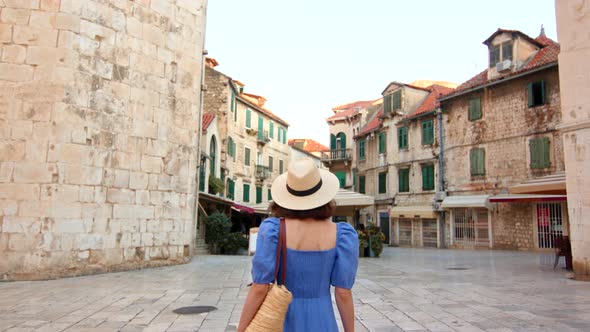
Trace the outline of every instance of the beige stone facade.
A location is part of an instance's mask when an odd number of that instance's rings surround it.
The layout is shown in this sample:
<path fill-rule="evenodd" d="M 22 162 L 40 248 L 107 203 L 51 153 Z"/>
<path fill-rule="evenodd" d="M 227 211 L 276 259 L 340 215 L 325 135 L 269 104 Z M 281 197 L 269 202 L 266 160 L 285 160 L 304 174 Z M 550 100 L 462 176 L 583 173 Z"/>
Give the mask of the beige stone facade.
<path fill-rule="evenodd" d="M 215 114 L 219 135 L 218 141 L 220 144 L 219 169 L 218 173 L 225 183 L 225 191 L 222 195 L 242 205 L 250 206 L 260 203 L 267 203 L 270 199 L 270 187 L 275 178 L 282 172 L 286 171 L 290 158 L 290 150 L 287 137 L 288 133 L 288 123 L 264 107 L 266 99 L 262 97 L 244 92 L 245 87 L 241 82 L 233 80 L 228 76 L 214 69 L 213 65 L 207 67 L 205 75 L 207 90 L 204 100 L 204 110 Z"/>
<path fill-rule="evenodd" d="M 532 250 L 553 249 L 557 237 L 568 235 L 568 221 L 564 190 L 541 189 L 514 195 L 515 186 L 548 176 L 554 176 L 564 171 L 563 143 L 558 127 L 561 122 L 561 106 L 559 74 L 557 64 L 559 45 L 542 35 L 534 39 L 516 31 L 499 30 L 486 41 L 490 50 L 498 45 L 507 45 L 513 49 L 501 53 L 509 66 L 491 64 L 490 68 L 458 87 L 457 92 L 442 98 L 444 142 L 445 188 L 447 197 L 442 205 L 446 210 L 446 230 L 450 247 Z M 518 54 L 529 51 L 526 61 L 520 61 Z M 512 61 L 506 59 L 510 53 L 513 57 Z M 527 198 L 522 194 L 538 195 Z"/>
<path fill-rule="evenodd" d="M 192 1 L 177 0 L 109 1 L 36 0 L 32 1 L 0 1 L 0 39 L 2 54 L 0 60 L 0 279 L 40 279 L 186 262 L 190 255 L 195 226 L 193 216 L 196 168 L 199 102 L 206 0 Z"/>
<path fill-rule="evenodd" d="M 570 219 L 571 241 L 573 256 L 573 267 L 576 278 L 582 280 L 590 280 L 590 212 L 590 178 L 587 173 L 590 168 L 590 96 L 588 92 L 590 85 L 590 80 L 587 74 L 590 70 L 590 65 L 587 60 L 590 56 L 590 4 L 586 1 L 578 1 L 556 0 L 557 26 L 559 39 L 562 46 L 562 51 L 559 56 L 559 76 L 562 93 L 561 100 L 561 108 L 562 124 L 560 128 L 563 134 L 568 200 L 568 208 Z"/>

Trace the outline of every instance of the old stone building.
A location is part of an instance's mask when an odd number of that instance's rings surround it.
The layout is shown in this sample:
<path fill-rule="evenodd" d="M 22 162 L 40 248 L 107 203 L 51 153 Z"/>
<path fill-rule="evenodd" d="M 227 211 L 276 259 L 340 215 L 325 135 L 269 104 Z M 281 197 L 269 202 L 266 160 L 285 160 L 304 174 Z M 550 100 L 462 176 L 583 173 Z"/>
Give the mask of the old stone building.
<path fill-rule="evenodd" d="M 533 250 L 553 247 L 557 238 L 568 233 L 568 222 L 565 195 L 563 144 L 558 127 L 561 122 L 559 77 L 557 59 L 560 48 L 558 44 L 541 33 L 537 38 L 532 38 L 519 31 L 499 29 L 484 42 L 489 51 L 489 67 L 457 88 L 455 92 L 440 99 L 444 116 L 443 127 L 444 135 L 443 146 L 445 167 L 444 176 L 446 194 L 442 206 L 446 211 L 447 233 L 451 247 L 515 249 Z"/>
<path fill-rule="evenodd" d="M 195 234 L 194 201 L 196 187 L 197 145 L 206 0 L 96 1 L 33 0 L 29 1 L 0 1 L 0 42 L 2 46 L 0 62 L 0 279 L 39 279 L 187 262 Z"/>
<path fill-rule="evenodd" d="M 314 162 L 317 167 L 323 169 L 328 169 L 321 161 L 322 153 L 329 151 L 329 148 L 316 141 L 312 139 L 289 139 L 288 142 L 290 149 L 290 159 L 295 160 L 303 158 L 311 158 Z"/>
<path fill-rule="evenodd" d="M 264 97 L 244 92 L 244 84 L 214 69 L 217 64 L 215 60 L 209 59 L 205 74 L 205 80 L 207 88 L 204 99 L 204 110 L 214 115 L 219 133 L 216 141 L 219 146 L 219 155 L 209 159 L 215 163 L 213 174 L 221 179 L 225 185 L 225 191 L 222 195 L 229 199 L 239 203 L 238 209 L 261 203 L 266 203 L 271 199 L 270 192 L 270 187 L 276 176 L 286 171 L 289 160 L 289 148 L 287 137 L 289 124 L 269 110 L 264 107 L 266 101 Z M 206 165 L 203 169 L 210 169 Z"/>
<path fill-rule="evenodd" d="M 561 101 L 562 123 L 559 128 L 563 136 L 567 185 L 568 209 L 570 224 L 574 274 L 577 280 L 590 280 L 590 213 L 590 179 L 588 172 L 590 165 L 590 96 L 588 92 L 590 85 L 589 76 L 580 74 L 590 72 L 589 54 L 590 46 L 590 3 L 581 1 L 556 0 L 557 25 L 559 40 L 562 46 L 562 51 L 559 56 L 559 75 L 561 91 Z"/>

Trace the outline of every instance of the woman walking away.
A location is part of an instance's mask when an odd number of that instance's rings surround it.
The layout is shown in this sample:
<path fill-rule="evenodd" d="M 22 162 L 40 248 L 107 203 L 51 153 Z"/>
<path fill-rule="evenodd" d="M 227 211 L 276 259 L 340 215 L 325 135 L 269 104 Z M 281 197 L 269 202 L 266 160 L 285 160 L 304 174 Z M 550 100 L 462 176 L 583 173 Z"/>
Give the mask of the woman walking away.
<path fill-rule="evenodd" d="M 237 331 L 241 332 L 246 330 L 266 296 L 269 288 L 274 279 L 280 220 L 284 218 L 286 226 L 286 277 L 285 284 L 288 290 L 292 292 L 293 298 L 285 318 L 284 332 L 299 332 L 320 331 L 325 332 L 338 331 L 331 299 L 331 286 L 335 286 L 335 298 L 345 332 L 354 331 L 354 309 L 351 289 L 355 280 L 358 264 L 358 239 L 356 230 L 347 223 L 333 223 L 330 219 L 335 209 L 334 198 L 339 188 L 339 181 L 335 175 L 327 171 L 318 169 L 310 158 L 304 158 L 291 163 L 286 173 L 279 176 L 274 182 L 271 189 L 273 199 L 270 208 L 274 216 L 263 221 L 259 229 L 255 256 L 253 260 L 252 272 L 253 284 L 246 299 Z"/>

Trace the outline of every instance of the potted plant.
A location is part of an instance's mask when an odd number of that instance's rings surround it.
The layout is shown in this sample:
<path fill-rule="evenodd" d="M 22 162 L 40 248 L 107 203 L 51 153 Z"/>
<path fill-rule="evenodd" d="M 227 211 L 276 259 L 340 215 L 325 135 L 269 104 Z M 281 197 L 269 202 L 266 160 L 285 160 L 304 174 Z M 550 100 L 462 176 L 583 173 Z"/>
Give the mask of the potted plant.
<path fill-rule="evenodd" d="M 373 223 L 369 223 L 367 227 L 367 231 L 369 240 L 369 245 L 372 255 L 370 256 L 379 257 L 383 250 L 383 242 L 385 239 L 385 235 L 378 226 Z"/>
<path fill-rule="evenodd" d="M 231 223 L 226 215 L 218 212 L 215 212 L 205 218 L 205 228 L 206 226 L 205 239 L 206 243 L 210 246 L 210 252 L 214 254 L 219 254 L 222 247 L 222 243 L 228 236 L 230 232 L 231 227 Z"/>
<path fill-rule="evenodd" d="M 369 246 L 369 238 L 367 232 L 363 229 L 357 229 L 358 238 L 359 246 L 359 257 L 365 257 L 365 251 Z"/>
<path fill-rule="evenodd" d="M 222 240 L 221 245 L 222 251 L 223 249 L 223 254 L 228 255 L 234 255 L 239 254 L 240 250 L 248 247 L 248 240 L 244 236 L 244 235 L 239 232 L 229 233 L 226 238 Z"/>
<path fill-rule="evenodd" d="M 224 189 L 224 184 L 222 180 L 218 178 L 211 174 L 209 177 L 208 186 L 209 184 L 209 192 L 213 194 L 216 194 L 223 193 Z"/>

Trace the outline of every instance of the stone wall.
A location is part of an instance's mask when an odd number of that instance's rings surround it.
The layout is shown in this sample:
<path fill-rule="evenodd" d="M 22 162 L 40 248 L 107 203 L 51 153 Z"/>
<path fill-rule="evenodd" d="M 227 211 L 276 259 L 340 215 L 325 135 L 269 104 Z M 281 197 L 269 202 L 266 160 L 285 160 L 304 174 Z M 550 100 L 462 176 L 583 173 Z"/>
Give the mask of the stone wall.
<path fill-rule="evenodd" d="M 0 63 L 0 279 L 41 279 L 186 262 L 190 255 L 190 245 L 194 232 L 193 207 L 196 173 L 196 142 L 204 33 L 206 0 L 117 0 L 0 0 L 0 41 L 2 45 Z"/>
<path fill-rule="evenodd" d="M 590 216 L 590 177 L 588 171 L 590 164 L 590 96 L 589 90 L 590 84 L 590 64 L 587 60 L 590 56 L 590 2 L 583 1 L 555 0 L 556 8 L 558 34 L 561 45 L 561 52 L 559 56 L 560 76 L 560 81 L 562 89 L 562 109 L 563 123 L 561 129 L 564 135 L 564 145 L 566 168 L 567 187 L 571 240 L 573 255 L 573 266 L 576 279 L 583 280 L 590 280 Z"/>

